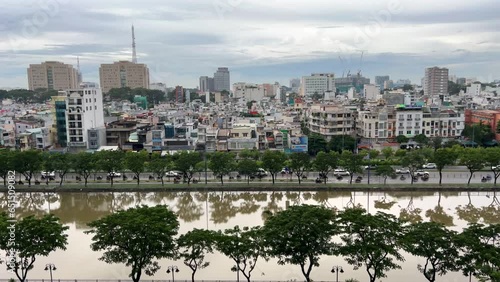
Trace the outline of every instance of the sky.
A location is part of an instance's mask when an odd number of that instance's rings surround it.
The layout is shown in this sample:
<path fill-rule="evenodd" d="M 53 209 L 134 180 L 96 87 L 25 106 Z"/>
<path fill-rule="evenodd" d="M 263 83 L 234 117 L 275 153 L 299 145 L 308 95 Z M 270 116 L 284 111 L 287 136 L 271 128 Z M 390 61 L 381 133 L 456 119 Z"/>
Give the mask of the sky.
<path fill-rule="evenodd" d="M 231 82 L 268 83 L 278 82 L 287 86 L 291 78 L 322 72 L 335 73 L 336 77 L 359 72 L 373 80 L 376 75 L 390 75 L 392 80 L 410 79 L 419 85 L 425 68 L 435 66 L 448 67 L 451 74 L 461 77 L 474 77 L 479 81 L 489 82 L 500 78 L 500 7 L 497 0 L 458 1 L 454 0 L 351 0 L 347 1 L 329 0 L 84 0 L 0 0 L 0 88 L 27 87 L 27 68 L 30 64 L 53 60 L 75 65 L 78 56 L 84 81 L 99 82 L 99 64 L 131 59 L 131 24 L 135 26 L 138 62 L 148 64 L 151 82 L 162 82 L 170 86 L 198 87 L 200 75 L 212 76 L 218 67 L 229 67 L 231 74 Z"/>

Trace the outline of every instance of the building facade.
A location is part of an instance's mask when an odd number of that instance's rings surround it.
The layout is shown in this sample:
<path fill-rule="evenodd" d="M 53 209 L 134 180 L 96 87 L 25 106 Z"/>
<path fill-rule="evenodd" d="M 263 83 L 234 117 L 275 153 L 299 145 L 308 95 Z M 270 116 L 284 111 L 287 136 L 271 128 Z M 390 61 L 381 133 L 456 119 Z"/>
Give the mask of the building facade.
<path fill-rule="evenodd" d="M 335 92 L 335 78 L 333 73 L 314 73 L 309 76 L 303 76 L 301 82 L 301 96 L 311 96 L 316 93 L 323 96 L 325 92 Z"/>
<path fill-rule="evenodd" d="M 214 84 L 214 78 L 206 76 L 201 76 L 199 80 L 199 88 L 201 92 L 211 92 L 215 91 Z"/>
<path fill-rule="evenodd" d="M 27 70 L 28 80 L 28 86 L 29 90 L 44 89 L 53 90 L 78 89 L 78 70 L 71 65 L 65 64 L 61 62 L 51 61 L 47 61 L 40 64 L 31 64 Z"/>
<path fill-rule="evenodd" d="M 375 85 L 379 86 L 380 89 L 385 89 L 384 86 L 384 84 L 385 82 L 390 80 L 390 76 L 388 75 L 384 75 L 382 76 L 376 76 L 375 79 Z"/>
<path fill-rule="evenodd" d="M 229 91 L 231 90 L 230 79 L 230 73 L 228 68 L 226 67 L 219 67 L 215 73 L 214 74 L 214 79 L 213 77 L 214 83 L 214 91 L 220 92 L 221 91 Z"/>
<path fill-rule="evenodd" d="M 378 86 L 377 85 L 369 84 L 365 84 L 364 87 L 363 91 L 364 97 L 366 100 L 370 100 L 373 101 L 378 99 L 380 95 L 380 91 Z"/>
<path fill-rule="evenodd" d="M 340 135 L 355 135 L 355 124 L 354 113 L 349 109 L 343 107 L 331 106 L 327 106 L 323 105 L 319 106 L 313 105 L 307 113 L 308 127 L 311 132 L 322 135 L 325 139 L 330 140 L 333 136 Z"/>
<path fill-rule="evenodd" d="M 93 129 L 104 128 L 103 99 L 101 89 L 97 88 L 86 88 L 84 89 L 68 90 L 64 91 L 66 99 L 67 144 L 70 149 L 79 150 L 88 149 L 91 147 L 95 147 L 95 144 L 90 144 L 89 139 L 88 130 Z"/>
<path fill-rule="evenodd" d="M 447 95 L 448 93 L 449 70 L 446 68 L 432 67 L 425 69 L 424 86 L 424 94 L 432 97 L 434 96 Z"/>
<path fill-rule="evenodd" d="M 181 86 L 176 86 L 175 91 L 175 102 L 178 103 L 184 103 L 184 88 Z"/>
<path fill-rule="evenodd" d="M 102 88 L 103 93 L 107 93 L 110 89 L 115 88 L 119 88 L 128 87 L 132 89 L 137 88 L 144 88 L 148 89 L 150 84 L 149 79 L 149 71 L 148 67 L 144 64 L 140 64 L 134 63 L 127 61 L 121 61 L 111 64 L 101 64 L 99 69 L 100 79 L 100 84 Z"/>

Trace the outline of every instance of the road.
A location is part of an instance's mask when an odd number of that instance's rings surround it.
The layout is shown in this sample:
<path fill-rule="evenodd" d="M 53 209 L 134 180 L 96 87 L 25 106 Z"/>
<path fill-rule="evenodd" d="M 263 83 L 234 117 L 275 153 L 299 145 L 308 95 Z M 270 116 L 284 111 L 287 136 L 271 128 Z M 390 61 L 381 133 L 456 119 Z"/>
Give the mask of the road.
<path fill-rule="evenodd" d="M 470 175 L 468 171 L 458 167 L 454 167 L 443 171 L 443 177 L 442 182 L 449 184 L 463 184 L 467 182 Z M 376 184 L 384 184 L 384 178 L 377 176 L 372 170 L 369 174 L 366 169 L 363 174 L 355 174 L 353 181 L 358 176 L 362 177 L 362 184 Z M 419 178 L 416 183 L 439 183 L 439 173 L 435 170 L 429 170 L 429 181 L 423 181 Z M 297 182 L 297 176 L 293 174 L 285 174 L 287 175 L 278 174 L 275 179 L 280 182 Z M 493 172 L 481 171 L 474 173 L 471 183 L 481 183 L 482 176 L 489 175 L 493 177 Z M 400 175 L 395 179 L 387 179 L 387 184 L 410 184 L 410 180 L 409 175 L 405 175 L 405 179 L 401 181 Z M 122 173 L 128 177 L 125 182 L 121 176 L 114 179 L 114 183 L 136 183 L 132 173 Z M 231 180 L 229 176 L 224 177 L 225 183 L 246 183 L 245 178 L 237 179 L 236 177 L 237 173 L 232 173 Z M 333 176 L 333 173 L 329 173 L 328 183 L 349 183 L 350 177 L 344 177 L 340 180 Z M 141 178 L 142 184 L 157 183 L 160 181 L 149 180 L 150 173 L 142 173 Z M 303 182 L 313 182 L 318 176 L 319 172 L 307 172 L 307 179 Z M 76 182 L 77 173 L 68 173 L 65 177 L 65 182 Z M 201 174 L 196 173 L 194 178 L 203 183 L 205 182 L 205 175 L 203 171 Z M 209 171 L 207 176 L 208 182 L 219 182 L 220 180 L 215 178 Z M 102 177 L 101 183 L 106 182 L 106 173 L 97 173 L 95 177 Z M 260 180 L 257 179 L 252 182 L 271 182 L 270 175 Z M 165 183 L 174 183 L 173 178 L 164 177 Z M 51 185 L 60 182 L 57 176 L 54 181 L 50 181 Z M 94 175 L 91 175 L 88 179 L 90 183 L 94 182 Z M 44 183 L 45 181 L 40 179 L 40 175 L 37 175 L 37 179 Z M 492 180 L 486 183 L 492 183 Z M 19 175 L 16 179 L 20 179 Z"/>

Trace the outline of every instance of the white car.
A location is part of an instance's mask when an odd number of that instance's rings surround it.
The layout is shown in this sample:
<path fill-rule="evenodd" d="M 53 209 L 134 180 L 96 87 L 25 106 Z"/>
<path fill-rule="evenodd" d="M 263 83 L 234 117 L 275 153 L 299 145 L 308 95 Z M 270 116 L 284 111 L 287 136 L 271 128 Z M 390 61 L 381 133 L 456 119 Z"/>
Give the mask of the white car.
<path fill-rule="evenodd" d="M 416 176 L 423 176 L 427 175 L 428 177 L 429 173 L 429 172 L 422 170 L 417 170 L 415 173 Z"/>
<path fill-rule="evenodd" d="M 177 177 L 179 174 L 177 172 L 173 171 L 169 171 L 164 174 L 168 177 Z"/>
<path fill-rule="evenodd" d="M 410 170 L 406 168 L 400 168 L 402 169 L 397 169 L 395 170 L 396 174 L 410 174 Z"/>
<path fill-rule="evenodd" d="M 110 172 L 109 174 L 108 172 L 108 177 L 121 177 L 122 175 L 121 173 L 117 172 Z"/>
<path fill-rule="evenodd" d="M 256 175 L 259 176 L 264 177 L 262 176 L 267 176 L 268 174 L 268 172 L 262 168 L 258 168 Z"/>
<path fill-rule="evenodd" d="M 500 165 L 496 165 L 498 166 L 493 166 L 492 165 L 491 170 L 500 170 Z"/>
<path fill-rule="evenodd" d="M 335 169 L 334 172 L 334 176 L 350 176 L 350 173 L 347 171 L 343 169 Z"/>
<path fill-rule="evenodd" d="M 422 166 L 424 169 L 436 169 L 437 167 L 435 163 L 428 163 Z"/>
<path fill-rule="evenodd" d="M 55 171 L 47 172 L 46 171 L 42 171 L 41 174 L 41 176 L 46 177 L 55 177 Z"/>

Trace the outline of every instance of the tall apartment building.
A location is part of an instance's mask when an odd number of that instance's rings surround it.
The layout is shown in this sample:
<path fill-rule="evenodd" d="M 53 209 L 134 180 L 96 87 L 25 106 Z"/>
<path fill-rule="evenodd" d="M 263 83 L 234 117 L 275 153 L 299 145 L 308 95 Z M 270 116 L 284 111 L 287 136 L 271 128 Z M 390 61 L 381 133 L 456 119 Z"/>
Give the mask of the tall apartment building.
<path fill-rule="evenodd" d="M 314 73 L 309 76 L 303 76 L 301 83 L 301 96 L 311 96 L 316 93 L 322 95 L 326 92 L 335 92 L 335 79 L 333 73 Z"/>
<path fill-rule="evenodd" d="M 378 99 L 380 95 L 380 90 L 378 86 L 376 85 L 370 84 L 366 84 L 364 85 L 363 94 L 364 98 L 367 100 L 373 101 Z"/>
<path fill-rule="evenodd" d="M 78 88 L 78 70 L 71 65 L 65 64 L 61 62 L 51 61 L 47 61 L 40 64 L 31 64 L 27 70 L 29 90 L 35 90 L 41 88 L 51 90 L 57 90 L 74 89 Z"/>
<path fill-rule="evenodd" d="M 384 84 L 385 82 L 390 80 L 390 76 L 388 75 L 384 75 L 382 76 L 375 76 L 375 85 L 379 86 L 380 89 L 384 89 Z"/>
<path fill-rule="evenodd" d="M 291 81 L 290 82 L 289 87 L 290 87 L 292 92 L 298 93 L 300 88 L 301 80 L 300 78 L 293 78 L 289 80 Z"/>
<path fill-rule="evenodd" d="M 214 74 L 214 91 L 222 91 L 224 90 L 229 91 L 231 90 L 230 81 L 230 73 L 228 68 L 226 67 L 219 67 L 215 73 Z"/>
<path fill-rule="evenodd" d="M 351 135 L 355 133 L 354 124 L 355 126 L 353 111 L 347 108 L 334 106 L 323 106 L 325 105 L 317 106 L 313 105 L 307 113 L 308 125 L 311 132 L 322 135 L 325 139 L 330 140 L 332 136 L 341 135 Z"/>
<path fill-rule="evenodd" d="M 206 76 L 201 76 L 199 79 L 199 88 L 201 92 L 211 92 L 215 91 L 214 82 L 214 78 L 213 78 Z"/>
<path fill-rule="evenodd" d="M 433 97 L 431 96 L 448 95 L 448 90 L 449 70 L 446 68 L 432 67 L 425 69 L 424 86 L 424 94 Z"/>
<path fill-rule="evenodd" d="M 105 129 L 103 109 L 103 96 L 100 88 L 85 88 L 83 89 L 67 90 L 61 93 L 66 96 L 66 116 L 67 138 L 67 144 L 70 149 L 80 150 L 97 148 L 105 142 Z M 96 129 L 103 129 L 101 132 Z"/>
<path fill-rule="evenodd" d="M 175 102 L 178 103 L 184 103 L 184 90 L 182 86 L 176 86 L 175 91 Z"/>
<path fill-rule="evenodd" d="M 149 70 L 147 65 L 134 63 L 127 61 L 121 61 L 111 64 L 101 64 L 99 69 L 100 79 L 100 83 L 103 93 L 107 93 L 110 89 L 115 88 L 129 87 L 133 89 L 134 88 L 144 88 L 148 89 L 150 84 L 149 77 Z"/>

